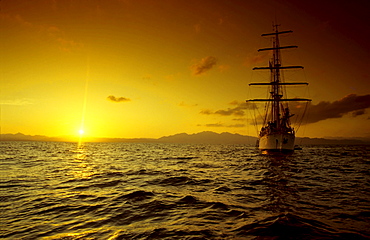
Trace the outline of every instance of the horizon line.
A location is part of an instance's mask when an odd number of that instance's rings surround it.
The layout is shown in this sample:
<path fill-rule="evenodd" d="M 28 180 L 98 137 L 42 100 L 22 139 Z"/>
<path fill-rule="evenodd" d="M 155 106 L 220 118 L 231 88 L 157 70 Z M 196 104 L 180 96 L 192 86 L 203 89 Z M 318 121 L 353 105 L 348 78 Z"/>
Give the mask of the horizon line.
<path fill-rule="evenodd" d="M 158 142 L 156 143 L 165 142 L 177 142 L 171 139 L 166 141 L 166 138 L 174 138 L 178 137 L 177 141 L 181 140 L 179 135 L 184 135 L 184 134 L 188 137 L 194 137 L 201 134 L 210 133 L 220 136 L 223 134 L 229 134 L 240 139 L 212 139 L 210 136 L 210 141 L 214 141 L 237 142 L 248 144 L 255 141 L 258 138 L 256 136 L 244 135 L 237 133 L 224 132 L 220 133 L 215 132 L 211 131 L 201 131 L 203 132 L 191 133 L 191 134 L 183 132 L 170 135 L 163 136 L 155 138 L 147 137 L 136 137 L 132 138 L 116 137 L 93 137 L 89 136 L 83 137 L 85 143 L 90 142 L 129 142 L 133 143 L 146 142 Z M 55 136 L 54 137 L 43 135 L 30 135 L 19 132 L 17 133 L 0 133 L 0 141 L 33 141 L 56 142 L 79 142 L 80 136 L 75 135 Z M 296 137 L 297 139 L 315 141 L 343 141 L 351 141 L 357 144 L 370 144 L 370 137 L 307 137 L 303 137 Z M 246 141 L 242 141 L 239 137 L 245 138 Z M 183 139 L 179 142 L 183 142 L 186 140 Z M 207 143 L 206 139 L 202 140 Z M 189 141 L 192 139 L 185 139 Z M 200 142 L 199 138 L 197 141 Z"/>

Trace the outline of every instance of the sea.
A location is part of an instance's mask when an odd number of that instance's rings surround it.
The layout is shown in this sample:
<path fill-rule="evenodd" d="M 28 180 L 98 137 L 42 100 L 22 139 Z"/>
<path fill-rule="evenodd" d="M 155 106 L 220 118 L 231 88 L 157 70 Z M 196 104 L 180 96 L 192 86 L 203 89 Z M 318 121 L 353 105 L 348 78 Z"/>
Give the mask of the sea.
<path fill-rule="evenodd" d="M 0 238 L 5 239 L 168 239 L 362 239 L 370 239 L 370 146 L 354 145 L 332 145 L 306 146 L 290 155 L 262 155 L 253 146 L 243 145 L 140 143 L 86 143 L 82 144 L 55 142 L 0 142 L 1 192 Z"/>

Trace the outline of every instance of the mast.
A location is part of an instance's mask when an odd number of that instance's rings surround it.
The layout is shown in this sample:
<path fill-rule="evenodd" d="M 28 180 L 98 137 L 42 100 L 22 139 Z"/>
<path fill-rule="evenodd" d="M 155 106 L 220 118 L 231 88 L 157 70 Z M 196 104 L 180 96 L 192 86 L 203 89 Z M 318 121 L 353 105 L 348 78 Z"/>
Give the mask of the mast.
<path fill-rule="evenodd" d="M 278 130 L 280 127 L 280 120 L 279 122 L 280 114 L 280 101 L 279 101 L 282 96 L 281 89 L 279 85 L 280 81 L 280 71 L 279 67 L 281 66 L 280 61 L 280 51 L 279 46 L 280 48 L 279 40 L 278 25 L 275 25 L 275 38 L 273 42 L 273 63 L 272 65 L 273 69 L 271 69 L 272 73 L 272 82 L 276 84 L 271 85 L 272 87 L 272 96 L 274 100 L 273 103 L 272 109 L 273 109 L 272 115 L 273 117 L 271 121 L 276 122 Z"/>
<path fill-rule="evenodd" d="M 289 109 L 285 109 L 281 110 L 281 102 L 290 101 L 312 101 L 309 99 L 301 98 L 287 99 L 283 99 L 283 89 L 282 89 L 284 85 L 309 85 L 305 82 L 294 82 L 288 83 L 281 80 L 281 70 L 286 69 L 303 69 L 303 66 L 281 66 L 281 55 L 280 50 L 283 49 L 297 48 L 297 46 L 280 46 L 279 37 L 280 34 L 292 33 L 293 31 L 290 30 L 286 31 L 279 31 L 278 28 L 281 25 L 275 24 L 273 27 L 273 32 L 271 33 L 262 34 L 261 36 L 273 36 L 273 44 L 272 48 L 262 48 L 257 51 L 273 51 L 273 56 L 269 63 L 269 67 L 256 67 L 252 70 L 270 70 L 271 74 L 271 78 L 269 83 L 251 83 L 248 85 L 270 85 L 270 99 L 251 99 L 246 101 L 267 101 L 272 102 L 271 109 L 271 120 L 275 125 L 278 130 L 281 126 L 281 111 L 285 112 L 287 110 L 289 114 Z"/>

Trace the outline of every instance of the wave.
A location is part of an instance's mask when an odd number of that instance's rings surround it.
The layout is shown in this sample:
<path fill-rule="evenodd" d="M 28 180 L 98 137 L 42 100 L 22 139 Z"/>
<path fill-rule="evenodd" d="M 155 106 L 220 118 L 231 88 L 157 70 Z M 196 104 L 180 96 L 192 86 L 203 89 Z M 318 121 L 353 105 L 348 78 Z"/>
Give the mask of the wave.
<path fill-rule="evenodd" d="M 370 217 L 368 192 L 369 186 L 369 150 L 362 148 L 335 149 L 330 153 L 331 148 L 306 148 L 285 159 L 264 157 L 249 148 L 221 145 L 99 144 L 86 144 L 76 151 L 71 151 L 76 146 L 56 143 L 29 143 L 27 148 L 6 143 L 11 151 L 4 163 L 4 180 L 0 185 L 3 229 L 1 237 L 10 239 L 216 239 L 370 239 L 368 223 Z"/>
<path fill-rule="evenodd" d="M 348 232 L 339 232 L 333 229 L 329 226 L 319 221 L 305 218 L 289 213 L 284 213 L 279 215 L 268 217 L 262 220 L 249 224 L 247 224 L 239 228 L 234 231 L 237 236 L 257 236 L 264 239 L 313 239 L 369 239 L 360 234 Z"/>
<path fill-rule="evenodd" d="M 191 185 L 200 185 L 209 183 L 212 181 L 209 179 L 196 179 L 191 177 L 185 176 L 170 176 L 172 177 L 160 178 L 153 180 L 148 181 L 148 184 L 162 185 L 167 186 L 172 186 Z"/>
<path fill-rule="evenodd" d="M 130 192 L 132 193 L 125 194 L 116 198 L 115 200 L 123 200 L 121 199 L 128 200 L 132 200 L 139 201 L 153 197 L 155 195 L 151 192 L 147 192 L 142 190 L 137 190 L 139 191 Z"/>
<path fill-rule="evenodd" d="M 165 160 L 189 160 L 198 158 L 200 157 L 165 157 L 161 159 Z"/>

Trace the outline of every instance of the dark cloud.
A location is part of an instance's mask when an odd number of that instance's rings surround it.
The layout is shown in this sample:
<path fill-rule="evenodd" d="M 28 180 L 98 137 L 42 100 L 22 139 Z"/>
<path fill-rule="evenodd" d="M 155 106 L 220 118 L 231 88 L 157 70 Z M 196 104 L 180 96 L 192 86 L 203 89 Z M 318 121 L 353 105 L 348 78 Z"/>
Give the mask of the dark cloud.
<path fill-rule="evenodd" d="M 111 95 L 107 97 L 107 100 L 113 102 L 118 102 L 116 103 L 120 102 L 124 102 L 131 101 L 131 99 L 123 97 L 116 97 L 112 95 Z"/>
<path fill-rule="evenodd" d="M 341 99 L 333 102 L 323 101 L 315 105 L 311 105 L 309 108 L 308 117 L 307 123 L 314 123 L 323 120 L 333 118 L 341 118 L 344 114 L 352 113 L 353 117 L 359 116 L 365 114 L 365 109 L 370 107 L 370 94 L 361 96 L 354 94 L 349 94 Z M 292 107 L 297 109 L 302 108 L 302 104 L 297 104 Z"/>
<path fill-rule="evenodd" d="M 245 115 L 244 108 L 240 109 L 240 107 L 235 107 L 237 108 L 229 108 L 225 110 L 217 110 L 217 111 L 213 113 L 216 114 L 224 116 L 228 116 L 232 115 L 239 116 L 243 116 Z"/>
<path fill-rule="evenodd" d="M 310 105 L 308 112 L 308 118 L 306 124 L 310 123 L 314 123 L 323 120 L 333 118 L 340 118 L 346 114 L 352 114 L 353 117 L 364 115 L 366 113 L 365 109 L 370 108 L 370 94 L 361 96 L 354 94 L 349 94 L 341 99 L 333 102 L 323 101 L 315 105 Z M 257 106 L 253 103 L 249 103 L 234 101 L 228 104 L 235 106 L 226 109 L 222 109 L 214 111 L 209 109 L 205 109 L 200 112 L 202 114 L 209 115 L 232 116 L 236 116 L 237 118 L 232 120 L 243 120 L 246 118 L 242 118 L 246 115 L 246 110 L 251 109 L 257 109 Z M 290 104 L 291 112 L 294 113 L 298 113 L 303 111 L 301 110 L 305 107 L 301 102 L 292 103 Z M 217 125 L 208 125 L 214 127 Z M 222 125 L 222 127 L 228 127 L 226 126 Z"/>
<path fill-rule="evenodd" d="M 201 110 L 200 113 L 203 114 L 207 115 L 214 114 L 211 110 L 207 109 L 203 109 L 205 110 Z"/>
<path fill-rule="evenodd" d="M 360 110 L 352 112 L 352 116 L 354 117 L 359 116 L 365 114 L 365 110 L 363 109 L 361 110 Z"/>
<path fill-rule="evenodd" d="M 229 104 L 236 106 L 232 108 L 223 109 L 215 111 L 209 110 L 210 109 L 205 109 L 200 112 L 202 114 L 209 115 L 214 114 L 224 116 L 231 116 L 231 115 L 239 117 L 245 116 L 245 110 L 250 109 L 256 109 L 256 105 L 254 103 L 250 103 L 234 101 Z"/>
<path fill-rule="evenodd" d="M 200 75 L 213 68 L 213 66 L 215 66 L 217 62 L 217 60 L 216 58 L 212 56 L 209 56 L 202 59 L 198 62 L 192 65 L 191 68 L 192 71 L 194 75 Z"/>

